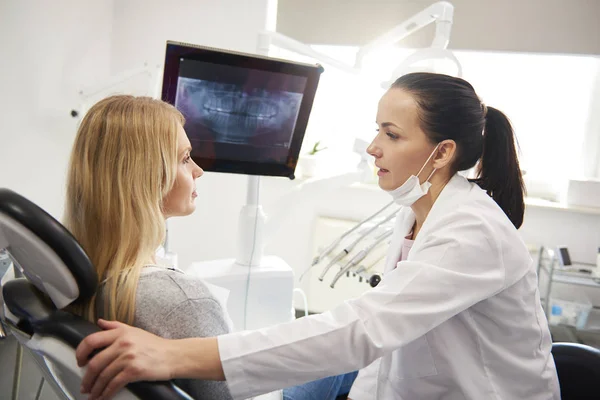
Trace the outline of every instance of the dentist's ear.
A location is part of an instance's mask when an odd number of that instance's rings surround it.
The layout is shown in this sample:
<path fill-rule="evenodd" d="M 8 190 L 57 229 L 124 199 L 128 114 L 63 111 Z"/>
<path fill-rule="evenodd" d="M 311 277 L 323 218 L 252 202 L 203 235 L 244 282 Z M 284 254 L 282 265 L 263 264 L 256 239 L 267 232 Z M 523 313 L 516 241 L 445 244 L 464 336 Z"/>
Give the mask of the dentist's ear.
<path fill-rule="evenodd" d="M 444 140 L 438 144 L 437 150 L 433 160 L 433 167 L 438 170 L 443 168 L 446 166 L 451 164 L 456 155 L 456 145 L 455 141 L 451 140 Z"/>

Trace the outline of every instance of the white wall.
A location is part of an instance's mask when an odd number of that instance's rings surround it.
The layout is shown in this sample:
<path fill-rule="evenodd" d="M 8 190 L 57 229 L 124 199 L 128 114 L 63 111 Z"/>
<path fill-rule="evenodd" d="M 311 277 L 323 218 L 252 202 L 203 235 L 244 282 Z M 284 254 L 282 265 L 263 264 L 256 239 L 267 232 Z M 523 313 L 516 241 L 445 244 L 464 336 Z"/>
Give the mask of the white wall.
<path fill-rule="evenodd" d="M 109 73 L 109 55 L 112 12 L 112 1 L 76 1 L 60 0 L 49 2 L 11 0 L 0 2 L 0 47 L 2 54 L 0 71 L 0 187 L 8 187 L 29 197 L 55 216 L 60 216 L 62 209 L 65 171 L 68 157 L 75 132 L 75 121 L 69 114 L 70 110 L 77 106 L 78 98 L 77 92 L 83 84 L 103 80 Z"/>
<path fill-rule="evenodd" d="M 248 52 L 254 52 L 256 48 L 256 35 L 259 30 L 265 29 L 266 24 L 268 0 L 252 0 L 248 1 L 232 0 L 211 1 L 207 0 L 176 0 L 167 2 L 160 0 L 123 0 L 115 2 L 114 13 L 114 27 L 112 39 L 111 68 L 113 73 L 140 66 L 146 61 L 151 65 L 163 65 L 166 41 L 171 40 Z"/>

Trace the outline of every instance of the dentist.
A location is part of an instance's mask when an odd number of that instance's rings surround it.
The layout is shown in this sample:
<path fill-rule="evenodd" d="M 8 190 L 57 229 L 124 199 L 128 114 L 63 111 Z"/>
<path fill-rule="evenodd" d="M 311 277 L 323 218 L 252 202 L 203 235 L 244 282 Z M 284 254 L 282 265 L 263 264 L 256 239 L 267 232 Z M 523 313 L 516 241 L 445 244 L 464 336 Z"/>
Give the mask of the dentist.
<path fill-rule="evenodd" d="M 511 124 L 502 112 L 482 104 L 471 85 L 462 79 L 437 74 L 418 73 L 401 76 L 380 100 L 377 115 L 378 133 L 368 150 L 379 169 L 379 186 L 405 208 L 399 213 L 382 283 L 355 299 L 350 300 L 330 311 L 272 327 L 209 338 L 167 340 L 118 322 L 98 321 L 105 331 L 89 335 L 76 350 L 79 365 L 88 365 L 82 388 L 93 399 L 110 397 L 129 382 L 139 380 L 163 380 L 177 377 L 226 381 L 233 398 L 242 399 L 325 377 L 361 369 L 348 396 L 353 400 L 428 399 L 465 400 L 498 399 L 559 400 L 560 394 L 547 322 L 540 301 L 534 264 L 517 231 L 524 218 L 524 191 Z M 476 177 L 472 182 L 457 173 L 475 167 Z M 105 348 L 89 360 L 94 349 Z"/>

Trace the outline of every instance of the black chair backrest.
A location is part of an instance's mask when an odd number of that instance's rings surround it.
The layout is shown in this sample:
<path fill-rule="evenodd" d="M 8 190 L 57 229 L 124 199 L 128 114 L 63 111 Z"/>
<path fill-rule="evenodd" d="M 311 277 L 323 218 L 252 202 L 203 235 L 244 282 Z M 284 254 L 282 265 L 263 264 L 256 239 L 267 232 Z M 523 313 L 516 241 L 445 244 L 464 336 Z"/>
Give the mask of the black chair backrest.
<path fill-rule="evenodd" d="M 600 350 L 586 345 L 574 343 L 553 343 L 552 352 L 556 365 L 561 391 L 562 400 L 571 400 L 600 399 Z"/>
<path fill-rule="evenodd" d="M 98 326 L 62 309 L 76 300 L 89 298 L 97 291 L 98 279 L 94 267 L 84 250 L 66 228 L 38 206 L 11 190 L 0 188 L 0 249 L 5 247 L 14 262 L 22 271 L 26 278 L 13 279 L 2 286 L 2 297 L 5 305 L 12 315 L 20 320 L 15 328 L 31 336 L 35 334 L 55 338 L 67 344 L 74 350 L 87 335 L 101 330 Z M 169 382 L 137 382 L 127 386 L 127 389 L 138 397 L 165 400 L 192 400 L 189 396 Z"/>
<path fill-rule="evenodd" d="M 87 299 L 95 293 L 98 283 L 97 275 L 94 268 L 86 253 L 66 228 L 38 206 L 16 193 L 8 189 L 0 188 L 0 248 L 6 247 L 14 262 L 20 266 L 30 281 L 43 292 L 48 294 L 58 308 L 62 308 L 77 299 Z"/>

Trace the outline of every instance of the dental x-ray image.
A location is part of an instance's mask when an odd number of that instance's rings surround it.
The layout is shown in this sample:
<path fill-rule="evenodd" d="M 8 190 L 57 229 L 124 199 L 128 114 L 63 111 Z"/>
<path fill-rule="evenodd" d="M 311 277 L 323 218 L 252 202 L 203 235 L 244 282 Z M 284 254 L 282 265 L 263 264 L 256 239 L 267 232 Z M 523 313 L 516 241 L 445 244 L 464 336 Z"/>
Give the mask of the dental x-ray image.
<path fill-rule="evenodd" d="M 189 133 L 197 139 L 226 143 L 267 147 L 282 147 L 289 148 L 302 99 L 302 93 L 297 93 L 279 90 L 269 90 L 248 84 L 215 82 L 207 80 L 184 77 L 178 78 L 175 106 L 184 114 Z"/>
<path fill-rule="evenodd" d="M 185 117 L 184 128 L 192 146 L 191 157 L 205 171 L 294 178 L 294 174 L 320 76 L 323 71 L 321 66 L 282 60 L 267 57 L 176 42 L 167 42 L 163 77 L 162 100 L 174 105 Z"/>

